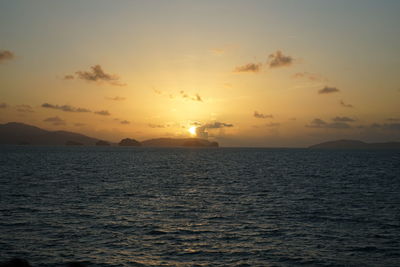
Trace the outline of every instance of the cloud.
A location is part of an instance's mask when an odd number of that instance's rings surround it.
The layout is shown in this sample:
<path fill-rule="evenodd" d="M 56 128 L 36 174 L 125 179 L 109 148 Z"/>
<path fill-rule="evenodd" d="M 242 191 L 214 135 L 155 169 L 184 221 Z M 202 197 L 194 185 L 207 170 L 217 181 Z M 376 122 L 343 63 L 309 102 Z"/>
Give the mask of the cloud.
<path fill-rule="evenodd" d="M 209 50 L 211 51 L 211 52 L 217 55 L 221 55 L 225 53 L 226 52 L 225 49 L 221 48 L 214 48 Z"/>
<path fill-rule="evenodd" d="M 256 111 L 254 111 L 254 115 L 252 115 L 256 118 L 264 119 L 267 118 L 273 118 L 273 115 L 271 114 L 265 114 L 259 113 Z"/>
<path fill-rule="evenodd" d="M 9 106 L 7 104 L 3 102 L 4 103 L 0 103 L 0 108 L 6 108 Z"/>
<path fill-rule="evenodd" d="M 400 123 L 381 123 L 383 124 L 377 123 L 372 123 L 374 124 L 366 125 L 362 125 L 358 126 L 358 128 L 365 129 L 373 129 L 391 131 L 400 131 Z"/>
<path fill-rule="evenodd" d="M 50 117 L 46 119 L 42 120 L 45 122 L 47 122 L 57 126 L 60 125 L 66 125 L 66 122 L 62 119 L 56 116 L 57 117 Z"/>
<path fill-rule="evenodd" d="M 234 125 L 232 124 L 220 122 L 215 122 L 211 123 L 208 123 L 200 127 L 202 127 L 206 129 L 216 129 L 228 127 L 233 127 Z"/>
<path fill-rule="evenodd" d="M 315 74 L 307 72 L 299 72 L 292 75 L 294 76 L 291 76 L 295 79 L 305 79 L 311 81 L 320 82 L 324 81 L 328 81 L 328 79 L 319 74 Z"/>
<path fill-rule="evenodd" d="M 340 104 L 342 107 L 350 108 L 353 108 L 353 105 L 352 104 L 348 104 L 347 102 L 347 104 L 342 100 L 341 99 Z"/>
<path fill-rule="evenodd" d="M 276 127 L 280 126 L 280 123 L 277 123 L 271 122 L 264 125 L 267 127 Z"/>
<path fill-rule="evenodd" d="M 335 87 L 329 87 L 325 86 L 325 87 L 319 90 L 318 93 L 321 94 L 327 94 L 331 93 L 340 92 L 338 91 L 340 90 Z"/>
<path fill-rule="evenodd" d="M 73 80 L 75 78 L 74 75 L 65 75 L 64 78 L 66 80 Z"/>
<path fill-rule="evenodd" d="M 32 107 L 30 105 L 26 105 L 22 104 L 23 105 L 17 105 L 16 108 L 17 112 L 26 113 L 32 113 L 34 112 Z"/>
<path fill-rule="evenodd" d="M 153 128 L 164 128 L 167 126 L 160 124 L 148 124 L 148 127 Z"/>
<path fill-rule="evenodd" d="M 269 59 L 268 64 L 270 68 L 274 68 L 279 67 L 289 66 L 293 64 L 293 58 L 289 56 L 286 56 L 279 50 L 274 53 L 269 55 Z"/>
<path fill-rule="evenodd" d="M 121 122 L 120 120 L 120 124 L 125 124 L 123 125 L 130 124 L 130 122 L 126 120 L 122 120 Z"/>
<path fill-rule="evenodd" d="M 86 126 L 86 124 L 82 123 L 74 123 L 74 126 L 79 127 Z"/>
<path fill-rule="evenodd" d="M 98 115 L 107 116 L 112 115 L 106 110 L 101 110 L 99 111 L 95 111 L 94 113 Z"/>
<path fill-rule="evenodd" d="M 234 72 L 248 72 L 257 73 L 261 70 L 262 64 L 260 63 L 248 63 L 248 64 L 240 66 L 237 66 L 234 70 Z"/>
<path fill-rule="evenodd" d="M 119 77 L 118 75 L 105 73 L 100 65 L 96 65 L 89 67 L 92 69 L 89 71 L 79 71 L 75 72 L 77 80 L 78 79 L 85 80 L 91 82 L 104 82 L 117 86 L 125 86 L 126 84 L 119 81 Z M 72 75 L 66 75 L 65 74 L 64 79 L 70 80 L 76 78 Z"/>
<path fill-rule="evenodd" d="M 329 123 L 324 121 L 324 120 L 317 118 L 313 119 L 310 124 L 306 125 L 306 127 L 311 128 L 324 128 L 343 129 L 347 129 L 352 127 L 348 124 L 344 122 L 337 122 Z"/>
<path fill-rule="evenodd" d="M 336 116 L 338 117 L 334 117 L 332 120 L 332 121 L 337 122 L 354 122 L 355 120 L 355 119 L 347 117 L 342 117 Z"/>
<path fill-rule="evenodd" d="M 115 101 L 122 101 L 126 99 L 127 98 L 123 97 L 116 96 L 114 97 L 105 97 L 105 99 Z"/>
<path fill-rule="evenodd" d="M 388 118 L 385 120 L 390 121 L 400 121 L 400 118 Z"/>
<path fill-rule="evenodd" d="M 189 99 L 195 101 L 201 102 L 203 101 L 199 94 L 195 94 L 194 96 L 189 95 L 183 91 L 180 91 L 180 94 L 182 97 L 183 98 Z"/>
<path fill-rule="evenodd" d="M 12 60 L 14 57 L 14 53 L 8 50 L 0 50 L 0 63 L 7 60 Z"/>
<path fill-rule="evenodd" d="M 197 137 L 207 139 L 209 135 L 208 130 L 212 130 L 225 128 L 229 128 L 234 126 L 233 124 L 221 122 L 215 121 L 217 122 L 207 123 L 205 124 L 196 128 L 196 133 Z"/>
<path fill-rule="evenodd" d="M 47 103 L 45 103 L 41 105 L 41 107 L 46 108 L 56 109 L 59 110 L 66 112 L 92 112 L 88 109 L 84 108 L 78 108 L 68 105 L 55 105 Z"/>

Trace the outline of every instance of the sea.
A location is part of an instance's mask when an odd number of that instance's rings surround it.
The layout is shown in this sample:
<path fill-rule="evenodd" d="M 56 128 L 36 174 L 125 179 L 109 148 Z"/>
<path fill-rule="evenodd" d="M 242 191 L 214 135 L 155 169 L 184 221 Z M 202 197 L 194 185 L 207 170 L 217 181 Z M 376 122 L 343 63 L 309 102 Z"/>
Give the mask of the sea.
<path fill-rule="evenodd" d="M 321 150 L 299 149 L 233 148 L 177 148 L 0 146 L 0 262 L 15 258 L 25 259 L 33 266 L 63 266 L 70 262 L 81 262 L 87 266 L 400 266 L 400 151 L 380 150 Z"/>

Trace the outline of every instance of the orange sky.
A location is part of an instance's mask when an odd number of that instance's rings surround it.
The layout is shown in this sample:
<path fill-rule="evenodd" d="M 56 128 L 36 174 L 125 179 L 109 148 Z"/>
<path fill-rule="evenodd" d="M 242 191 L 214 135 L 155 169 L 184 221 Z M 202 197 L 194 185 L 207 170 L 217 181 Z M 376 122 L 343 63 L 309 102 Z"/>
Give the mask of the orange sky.
<path fill-rule="evenodd" d="M 157 137 L 190 137 L 189 127 L 197 127 L 197 136 L 219 141 L 222 146 L 304 146 L 323 141 L 342 138 L 369 141 L 400 141 L 400 36 L 399 2 L 385 1 L 324 2 L 320 1 L 305 1 L 301 4 L 291 1 L 131 1 L 72 1 L 68 2 L 38 1 L 10 1 L 0 5 L 0 124 L 12 121 L 22 122 L 53 130 L 63 129 L 113 141 L 128 137 L 140 140 Z"/>

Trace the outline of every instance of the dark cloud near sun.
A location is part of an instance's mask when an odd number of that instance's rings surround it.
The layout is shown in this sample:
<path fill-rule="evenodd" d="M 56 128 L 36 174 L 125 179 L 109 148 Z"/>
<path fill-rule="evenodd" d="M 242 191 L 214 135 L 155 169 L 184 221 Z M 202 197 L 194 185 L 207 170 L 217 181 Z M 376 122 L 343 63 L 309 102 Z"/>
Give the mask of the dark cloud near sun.
<path fill-rule="evenodd" d="M 327 94 L 339 92 L 340 90 L 335 87 L 331 87 L 325 86 L 325 87 L 319 90 L 318 93 L 321 94 Z"/>
<path fill-rule="evenodd" d="M 0 63 L 4 61 L 11 60 L 15 57 L 13 52 L 12 52 L 8 50 L 0 50 Z"/>
<path fill-rule="evenodd" d="M 47 103 L 45 103 L 41 105 L 41 107 L 46 108 L 54 109 L 59 110 L 66 112 L 91 112 L 90 110 L 85 108 L 75 107 L 68 105 L 55 105 Z"/>
<path fill-rule="evenodd" d="M 269 59 L 267 63 L 271 69 L 272 68 L 283 67 L 292 65 L 294 61 L 294 59 L 290 56 L 285 55 L 279 50 L 274 53 L 269 55 Z"/>
<path fill-rule="evenodd" d="M 348 129 L 352 126 L 345 122 L 327 122 L 321 119 L 317 118 L 313 119 L 310 124 L 306 125 L 306 127 L 311 128 L 323 128 L 340 129 Z"/>
<path fill-rule="evenodd" d="M 3 109 L 8 107 L 8 105 L 7 104 L 3 102 L 4 103 L 0 103 L 0 108 Z"/>
<path fill-rule="evenodd" d="M 238 72 L 239 73 L 244 72 L 257 73 L 261 71 L 262 65 L 261 63 L 249 63 L 241 66 L 237 66 L 234 70 L 234 72 Z"/>
<path fill-rule="evenodd" d="M 66 124 L 65 120 L 62 119 L 56 116 L 57 117 L 50 117 L 43 120 L 44 122 L 51 123 L 53 125 L 57 126 L 62 125 L 66 125 Z"/>
<path fill-rule="evenodd" d="M 353 108 L 353 105 L 348 103 L 346 103 L 342 100 L 339 101 L 341 102 L 339 102 L 342 107 L 351 108 Z"/>
<path fill-rule="evenodd" d="M 204 125 L 200 127 L 202 127 L 206 129 L 217 129 L 222 128 L 231 127 L 235 126 L 233 124 L 220 122 L 216 121 L 218 122 L 208 123 Z"/>
<path fill-rule="evenodd" d="M 234 127 L 234 125 L 229 123 L 220 122 L 216 121 L 216 122 L 207 123 L 200 126 L 196 128 L 196 133 L 197 137 L 207 139 L 209 135 L 208 129 L 209 130 L 214 130 L 218 129 L 229 128 Z"/>
<path fill-rule="evenodd" d="M 71 74 L 66 75 L 65 74 L 64 79 L 68 80 L 79 79 L 91 82 L 104 82 L 112 85 L 119 86 L 125 86 L 126 84 L 121 82 L 119 77 L 118 75 L 106 73 L 101 66 L 102 65 L 93 65 L 95 66 L 91 66 L 89 71 L 79 71 L 75 72 L 75 76 Z"/>
<path fill-rule="evenodd" d="M 264 119 L 269 118 L 273 118 L 273 115 L 271 114 L 263 114 L 256 111 L 255 110 L 253 115 L 255 118 Z"/>
<path fill-rule="evenodd" d="M 110 116 L 111 114 L 106 110 L 99 110 L 101 111 L 96 111 L 93 113 L 99 115 L 104 116 Z"/>

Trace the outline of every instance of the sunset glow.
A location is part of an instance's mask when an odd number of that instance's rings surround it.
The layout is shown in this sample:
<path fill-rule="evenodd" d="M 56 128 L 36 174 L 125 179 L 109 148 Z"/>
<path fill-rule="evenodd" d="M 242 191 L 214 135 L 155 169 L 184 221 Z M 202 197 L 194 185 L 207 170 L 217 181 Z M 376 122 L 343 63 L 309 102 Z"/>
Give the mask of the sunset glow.
<path fill-rule="evenodd" d="M 188 130 L 191 135 L 194 136 L 196 135 L 196 126 L 193 126 L 188 129 Z"/>
<path fill-rule="evenodd" d="M 400 126 L 400 71 L 400 32 L 398 12 L 400 1 L 370 1 L 344 4 L 333 1 L 234 1 L 147 1 L 79 1 L 79 12 L 75 12 L 78 3 L 66 1 L 56 3 L 44 1 L 3 1 L 0 10 L 0 89 L 0 123 L 15 121 L 34 125 L 45 129 L 71 131 L 115 142 L 128 136 L 140 140 L 161 137 L 177 138 L 198 135 L 228 146 L 305 146 L 332 139 L 361 139 L 365 141 L 399 140 Z M 187 130 L 187 125 L 194 123 L 204 131 Z"/>

